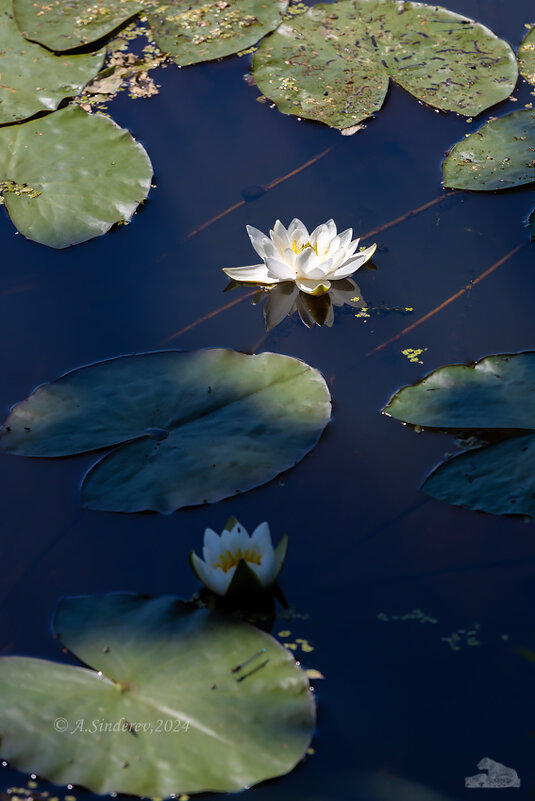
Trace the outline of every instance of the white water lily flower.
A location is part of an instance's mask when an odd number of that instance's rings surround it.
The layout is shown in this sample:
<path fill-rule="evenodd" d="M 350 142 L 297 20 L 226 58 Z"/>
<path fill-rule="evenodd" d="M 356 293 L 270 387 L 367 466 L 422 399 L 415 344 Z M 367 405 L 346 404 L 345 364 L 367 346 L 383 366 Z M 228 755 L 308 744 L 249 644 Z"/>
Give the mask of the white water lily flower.
<path fill-rule="evenodd" d="M 295 282 L 300 291 L 313 295 L 322 295 L 330 289 L 331 282 L 349 277 L 372 257 L 376 249 L 375 244 L 356 254 L 360 239 L 351 240 L 353 232 L 350 228 L 338 235 L 336 225 L 332 219 L 320 225 L 310 234 L 304 224 L 297 218 L 292 221 L 287 230 L 278 219 L 270 233 L 270 238 L 254 227 L 247 225 L 247 232 L 256 251 L 263 260 L 263 264 L 233 268 L 224 268 L 225 274 L 235 281 L 270 285 L 291 281 Z"/>
<path fill-rule="evenodd" d="M 219 595 L 224 595 L 230 590 L 239 590 L 239 584 L 261 590 L 271 586 L 275 581 L 283 565 L 287 550 L 287 537 L 283 538 L 275 550 L 273 547 L 267 522 L 261 523 L 250 536 L 242 525 L 234 518 L 230 518 L 220 537 L 213 529 L 205 529 L 203 552 L 204 559 L 200 559 L 193 550 L 190 554 L 190 562 L 195 573 L 208 589 Z"/>

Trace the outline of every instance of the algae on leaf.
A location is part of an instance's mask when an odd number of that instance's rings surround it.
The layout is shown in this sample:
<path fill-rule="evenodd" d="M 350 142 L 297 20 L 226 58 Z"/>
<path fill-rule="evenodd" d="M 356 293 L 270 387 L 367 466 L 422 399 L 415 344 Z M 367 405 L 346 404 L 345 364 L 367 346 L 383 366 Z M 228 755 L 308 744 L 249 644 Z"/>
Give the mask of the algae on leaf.
<path fill-rule="evenodd" d="M 424 492 L 449 503 L 495 514 L 518 514 L 535 516 L 535 351 L 516 354 L 489 356 L 472 366 L 450 365 L 438 369 L 413 386 L 405 387 L 396 393 L 383 411 L 387 414 L 412 425 L 452 432 L 465 431 L 474 433 L 468 450 L 442 463 L 426 480 L 422 488 Z"/>
<path fill-rule="evenodd" d="M 168 513 L 182 507 L 221 500 L 263 484 L 300 461 L 315 445 L 331 416 L 330 394 L 321 373 L 298 359 L 270 353 L 251 356 L 224 349 L 194 351 L 166 351 L 121 357 L 74 370 L 52 383 L 38 387 L 29 398 L 14 406 L 0 435 L 0 450 L 19 455 L 49 457 L 70 455 L 121 445 L 98 462 L 85 477 L 82 492 L 85 507 L 110 511 L 133 512 L 152 510 Z"/>
<path fill-rule="evenodd" d="M 444 187 L 482 191 L 506 189 L 535 181 L 535 110 L 526 108 L 492 120 L 473 133 L 467 136 L 453 147 L 443 163 Z"/>
<path fill-rule="evenodd" d="M 253 60 L 253 73 L 260 90 L 284 112 L 318 120 L 341 129 L 350 128 L 382 107 L 390 77 L 418 99 L 436 108 L 472 116 L 508 97 L 516 84 L 518 69 L 515 56 L 510 46 L 481 24 L 440 7 L 398 0 L 339 0 L 331 4 L 314 6 L 305 13 L 282 25 L 262 42 Z"/>
<path fill-rule="evenodd" d="M 0 129 L 0 179 L 22 185 L 27 183 L 39 196 L 11 193 L 5 194 L 5 205 L 14 224 L 23 235 L 32 240 L 56 248 L 64 248 L 105 233 L 117 222 L 129 219 L 149 192 L 152 175 L 152 167 L 148 156 L 141 144 L 135 141 L 127 130 L 121 128 L 107 117 L 87 113 L 73 104 L 44 118 Z"/>
<path fill-rule="evenodd" d="M 532 26 L 526 35 L 519 48 L 518 53 L 518 58 L 520 71 L 524 78 L 530 83 L 535 84 L 535 26 Z"/>
<path fill-rule="evenodd" d="M 11 4 L 10 0 L 0 0 L 0 124 L 12 123 L 29 117 L 41 111 L 48 111 L 56 109 L 64 98 L 77 95 L 85 85 L 97 74 L 104 60 L 104 51 L 86 55 L 56 56 L 37 44 L 33 44 L 24 39 L 13 19 Z"/>
<path fill-rule="evenodd" d="M 148 600 L 125 594 L 65 599 L 61 601 L 53 624 L 57 636 L 88 668 L 22 657 L 0 657 L 0 754 L 14 766 L 62 785 L 82 785 L 99 794 L 124 793 L 153 798 L 210 791 L 235 792 L 261 781 L 288 773 L 303 757 L 311 740 L 315 719 L 315 704 L 306 675 L 289 652 L 270 636 L 248 624 L 204 609 L 195 609 L 177 598 L 165 597 Z"/>

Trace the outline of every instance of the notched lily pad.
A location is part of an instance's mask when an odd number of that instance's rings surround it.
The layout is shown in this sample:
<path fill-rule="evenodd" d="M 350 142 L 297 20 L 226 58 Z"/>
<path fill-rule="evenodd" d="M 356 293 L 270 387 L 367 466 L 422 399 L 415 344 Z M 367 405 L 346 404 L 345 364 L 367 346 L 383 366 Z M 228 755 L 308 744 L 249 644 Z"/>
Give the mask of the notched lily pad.
<path fill-rule="evenodd" d="M 535 109 L 523 109 L 492 120 L 484 125 L 477 131 L 467 136 L 453 147 L 443 163 L 444 187 L 482 191 L 505 189 L 532 182 L 535 178 Z"/>
<path fill-rule="evenodd" d="M 253 60 L 253 75 L 263 94 L 275 102 L 281 111 L 321 121 L 341 129 L 351 128 L 381 108 L 391 78 L 420 100 L 436 108 L 472 116 L 509 96 L 516 83 L 518 71 L 515 55 L 509 45 L 481 24 L 437 6 L 393 0 L 339 0 L 329 5 L 318 5 L 279 28 L 262 42 Z"/>
<path fill-rule="evenodd" d="M 55 110 L 64 98 L 77 95 L 87 83 L 97 74 L 104 60 L 104 51 L 87 55 L 56 56 L 38 45 L 30 43 L 23 37 L 13 19 L 11 0 L 0 0 L 0 124 L 12 123 L 29 117 L 39 112 Z"/>
<path fill-rule="evenodd" d="M 78 784 L 98 793 L 123 793 L 164 798 L 174 794 L 212 791 L 233 792 L 290 771 L 304 755 L 311 739 L 315 720 L 315 704 L 305 675 L 288 651 L 268 635 L 243 622 L 206 610 L 192 610 L 191 606 L 173 597 L 145 600 L 135 596 L 121 594 L 62 600 L 53 625 L 59 638 L 90 669 L 21 657 L 0 657 L 0 755 L 20 770 L 36 773 L 59 785 Z"/>
<path fill-rule="evenodd" d="M 385 409 L 385 413 L 410 424 L 453 432 L 476 431 L 468 450 L 441 464 L 427 479 L 422 488 L 424 492 L 449 503 L 495 514 L 512 514 L 535 516 L 535 351 L 517 354 L 486 357 L 472 366 L 452 365 L 438 369 L 416 384 L 402 389 L 395 394 Z"/>
<path fill-rule="evenodd" d="M 270 353 L 251 356 L 227 350 L 215 349 L 189 352 L 169 351 L 122 357 L 75 370 L 52 383 L 40 387 L 13 408 L 0 435 L 0 450 L 19 455 L 49 457 L 69 455 L 122 444 L 94 466 L 83 483 L 83 502 L 88 508 L 127 512 L 147 510 L 171 512 L 184 506 L 214 502 L 267 482 L 302 459 L 316 443 L 331 414 L 330 394 L 321 373 L 297 359 Z"/>
<path fill-rule="evenodd" d="M 0 179 L 31 187 L 35 195 L 11 192 L 5 194 L 5 205 L 15 226 L 27 238 L 55 248 L 63 248 L 105 233 L 118 221 L 129 220 L 139 204 L 146 198 L 151 185 L 152 167 L 146 151 L 129 133 L 104 116 L 88 114 L 76 106 L 70 106 L 43 118 L 0 130 Z"/>
<path fill-rule="evenodd" d="M 526 35 L 519 48 L 518 53 L 518 57 L 520 72 L 526 80 L 532 84 L 535 84 L 535 26 L 532 26 Z"/>
<path fill-rule="evenodd" d="M 16 21 L 21 31 L 26 38 L 40 43 L 55 51 L 69 50 L 98 40 L 107 35 L 144 8 L 144 3 L 137 0 L 71 0 L 67 2 L 36 0 L 13 0 L 13 8 Z"/>

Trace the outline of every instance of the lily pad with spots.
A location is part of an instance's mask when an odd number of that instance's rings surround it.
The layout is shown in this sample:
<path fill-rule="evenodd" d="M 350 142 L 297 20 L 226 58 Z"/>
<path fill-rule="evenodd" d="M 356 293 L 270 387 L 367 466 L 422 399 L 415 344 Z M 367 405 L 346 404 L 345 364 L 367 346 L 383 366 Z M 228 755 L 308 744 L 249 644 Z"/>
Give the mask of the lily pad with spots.
<path fill-rule="evenodd" d="M 302 459 L 316 444 L 331 415 L 330 395 L 321 373 L 297 359 L 270 353 L 252 356 L 221 349 L 196 351 L 168 351 L 121 357 L 75 370 L 52 383 L 37 388 L 28 398 L 14 407 L 0 434 L 0 450 L 17 455 L 48 457 L 64 456 L 118 446 L 94 466 L 85 478 L 82 491 L 83 502 L 88 508 L 127 512 L 150 510 L 170 512 L 181 507 L 219 501 L 267 482 Z"/>
<path fill-rule="evenodd" d="M 145 13 L 155 39 L 160 48 L 177 63 L 183 66 L 234 54 L 253 45 L 279 25 L 288 5 L 288 0 L 190 0 L 186 2 L 179 0 L 99 0 L 98 5 L 91 0 L 75 0 L 67 4 L 58 2 L 37 4 L 32 0 L 14 0 L 16 19 L 25 36 L 54 50 L 62 51 L 97 41 L 141 11 Z"/>
<path fill-rule="evenodd" d="M 518 51 L 518 58 L 520 71 L 524 78 L 531 83 L 535 85 L 535 26 L 532 26 L 526 35 L 521 44 Z"/>
<path fill-rule="evenodd" d="M 12 123 L 32 116 L 42 111 L 48 111 L 56 109 L 64 98 L 77 95 L 88 82 L 96 75 L 103 63 L 104 51 L 86 55 L 57 56 L 38 45 L 30 43 L 23 38 L 13 18 L 11 0 L 0 0 L 0 124 Z"/>
<path fill-rule="evenodd" d="M 23 771 L 35 773 L 60 785 L 81 785 L 99 794 L 120 793 L 162 798 L 181 793 L 238 791 L 264 780 L 287 773 L 301 760 L 309 745 L 315 723 L 315 705 L 305 673 L 297 665 L 291 654 L 270 636 L 245 623 L 204 609 L 199 610 L 171 596 L 147 600 L 129 594 L 63 599 L 55 616 L 54 629 L 60 640 L 87 668 L 22 657 L 0 657 L 0 752 L 3 759 Z"/>
<path fill-rule="evenodd" d="M 477 131 L 467 136 L 453 147 L 443 163 L 444 187 L 481 191 L 505 189 L 529 183 L 535 180 L 535 110 L 526 108 L 494 119 L 484 125 Z"/>
<path fill-rule="evenodd" d="M 64 248 L 105 233 L 117 222 L 130 219 L 138 206 L 147 196 L 151 185 L 152 165 L 142 145 L 134 140 L 129 132 L 102 115 L 91 115 L 76 106 L 70 106 L 43 118 L 0 129 L 0 180 L 27 187 L 31 192 L 5 191 L 5 206 L 15 226 L 27 238 L 54 248 Z"/>
<path fill-rule="evenodd" d="M 472 116 L 508 97 L 516 84 L 518 70 L 515 56 L 510 46 L 481 24 L 440 7 L 395 0 L 339 0 L 329 5 L 320 4 L 282 25 L 262 42 L 253 60 L 253 75 L 263 94 L 275 102 L 281 111 L 320 121 L 341 129 L 352 127 L 382 107 L 390 77 L 418 99 L 436 108 Z"/>
<path fill-rule="evenodd" d="M 451 365 L 438 369 L 413 386 L 405 387 L 395 394 L 384 410 L 386 414 L 413 425 L 453 432 L 464 432 L 465 439 L 470 433 L 469 448 L 462 453 L 442 463 L 426 480 L 422 488 L 424 492 L 451 504 L 496 514 L 519 514 L 535 517 L 535 351 L 516 354 L 489 356 L 473 365 Z"/>

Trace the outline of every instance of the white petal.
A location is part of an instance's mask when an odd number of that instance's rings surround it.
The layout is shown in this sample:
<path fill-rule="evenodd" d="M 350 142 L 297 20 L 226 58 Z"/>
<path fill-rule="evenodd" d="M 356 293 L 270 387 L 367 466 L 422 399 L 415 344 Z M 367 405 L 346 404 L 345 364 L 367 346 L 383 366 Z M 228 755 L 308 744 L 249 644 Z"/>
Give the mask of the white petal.
<path fill-rule="evenodd" d="M 278 283 L 278 279 L 269 273 L 267 266 L 263 264 L 240 267 L 232 268 L 223 268 L 223 272 L 231 279 L 240 282 L 257 283 L 269 285 Z"/>
<path fill-rule="evenodd" d="M 340 249 L 340 237 L 336 236 L 328 242 L 326 250 L 326 255 L 332 257 L 334 253 L 338 252 Z M 318 249 L 318 253 L 321 255 L 319 248 Z M 345 249 L 342 249 L 344 253 L 345 253 Z"/>
<path fill-rule="evenodd" d="M 351 257 L 355 252 L 359 244 L 361 238 L 357 238 L 351 242 L 346 246 L 346 252 L 347 258 Z"/>
<path fill-rule="evenodd" d="M 283 253 L 283 261 L 291 267 L 295 274 L 298 255 L 290 248 L 286 248 Z"/>
<path fill-rule="evenodd" d="M 291 242 L 286 229 L 278 219 L 270 232 L 271 239 L 282 256 L 287 248 L 291 248 L 292 242 Z"/>
<path fill-rule="evenodd" d="M 278 259 L 267 257 L 266 263 L 269 273 L 272 276 L 278 281 L 294 280 L 295 276 L 295 271 L 286 263 Z"/>
<path fill-rule="evenodd" d="M 320 295 L 328 291 L 330 287 L 330 281 L 323 279 L 324 280 L 308 279 L 301 279 L 296 279 L 296 283 L 299 289 L 307 294 Z"/>
<path fill-rule="evenodd" d="M 303 223 L 298 218 L 294 218 L 290 224 L 288 230 L 288 234 L 291 245 L 295 241 L 298 248 L 305 244 L 309 239 L 309 234 L 307 229 Z"/>
<path fill-rule="evenodd" d="M 226 552 L 228 549 L 233 555 L 240 548 L 244 551 L 249 545 L 249 536 L 246 530 L 238 521 L 231 530 L 227 530 L 223 531 L 221 536 L 222 552 Z"/>
<path fill-rule="evenodd" d="M 227 579 L 228 573 L 226 574 L 220 569 L 212 569 L 193 552 L 191 555 L 192 564 L 198 577 L 205 585 L 209 589 L 218 594 L 224 594 L 231 579 Z"/>
<path fill-rule="evenodd" d="M 339 247 L 343 248 L 347 248 L 347 247 L 351 241 L 353 231 L 350 227 L 349 229 L 347 229 L 339 235 L 339 241 L 340 239 Z"/>
<path fill-rule="evenodd" d="M 316 265 L 307 271 L 306 275 L 301 276 L 307 279 L 325 279 L 331 277 L 332 269 L 332 263 L 330 259 L 329 260 L 322 262 L 317 263 Z"/>
<path fill-rule="evenodd" d="M 372 257 L 376 249 L 377 245 L 375 244 L 366 249 L 344 263 L 339 269 L 335 271 L 331 277 L 336 280 L 346 277 L 353 274 L 357 270 Z"/>
<path fill-rule="evenodd" d="M 273 549 L 269 526 L 267 522 L 263 522 L 255 529 L 251 536 L 252 540 L 258 549 L 263 553 Z"/>
<path fill-rule="evenodd" d="M 288 543 L 288 537 L 289 536 L 285 535 L 275 550 L 275 565 L 276 575 L 278 576 L 284 564 L 287 555 Z"/>
<path fill-rule="evenodd" d="M 276 577 L 274 551 L 272 547 L 267 553 L 262 554 L 261 562 L 260 566 L 252 562 L 247 564 L 256 574 L 260 580 L 263 587 L 267 587 L 273 583 Z"/>
<path fill-rule="evenodd" d="M 331 261 L 331 273 L 334 274 L 337 269 L 347 262 L 347 257 L 345 249 L 339 248 L 337 251 L 329 253 L 329 257 Z"/>
<path fill-rule="evenodd" d="M 204 559 L 208 564 L 212 564 L 218 560 L 221 552 L 221 541 L 219 536 L 216 532 L 209 528 L 206 528 L 204 536 L 204 540 L 203 555 Z"/>
<path fill-rule="evenodd" d="M 315 251 L 311 248 L 307 247 L 298 254 L 296 258 L 296 272 L 297 276 L 305 278 L 308 276 L 308 271 L 313 269 L 321 263 Z"/>
<path fill-rule="evenodd" d="M 253 226 L 247 225 L 246 229 L 254 248 L 260 257 L 264 259 L 265 253 L 265 248 L 266 244 L 272 244 L 270 239 L 261 231 Z"/>

